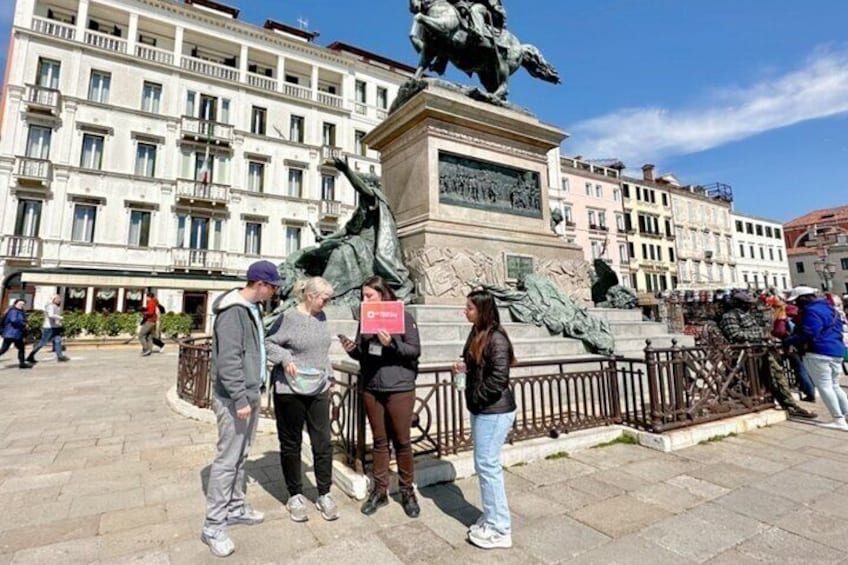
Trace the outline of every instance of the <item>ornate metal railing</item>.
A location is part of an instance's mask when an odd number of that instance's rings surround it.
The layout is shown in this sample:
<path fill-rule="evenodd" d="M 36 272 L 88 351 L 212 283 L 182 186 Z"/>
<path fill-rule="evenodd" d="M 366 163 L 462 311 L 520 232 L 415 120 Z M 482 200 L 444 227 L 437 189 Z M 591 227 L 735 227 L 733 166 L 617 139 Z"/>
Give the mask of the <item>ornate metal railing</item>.
<path fill-rule="evenodd" d="M 620 423 L 657 433 L 770 408 L 773 402 L 767 384 L 770 377 L 769 356 L 776 352 L 766 345 L 749 345 L 720 348 L 688 347 L 653 348 L 649 341 L 643 358 L 591 357 L 518 363 L 512 370 L 511 385 L 517 404 L 516 421 L 507 441 L 512 442 L 541 437 L 554 437 L 577 430 Z M 412 444 L 416 455 L 430 454 L 440 457 L 472 449 L 469 414 L 462 393 L 453 387 L 449 366 L 426 366 L 419 368 L 413 417 Z M 356 365 L 341 363 L 335 365 L 336 383 L 331 393 L 331 427 L 333 438 L 348 464 L 361 472 L 370 457 L 370 434 L 361 397 L 361 383 Z M 199 406 L 209 406 L 209 338 L 182 341 L 177 389 L 181 397 Z M 263 400 L 263 416 L 274 418 L 270 390 Z"/>

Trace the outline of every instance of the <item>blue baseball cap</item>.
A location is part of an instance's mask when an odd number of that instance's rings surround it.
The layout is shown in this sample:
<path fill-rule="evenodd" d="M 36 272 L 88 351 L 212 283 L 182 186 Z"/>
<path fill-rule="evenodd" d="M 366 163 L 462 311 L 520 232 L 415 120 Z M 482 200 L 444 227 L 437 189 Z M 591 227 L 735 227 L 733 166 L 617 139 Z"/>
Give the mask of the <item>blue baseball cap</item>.
<path fill-rule="evenodd" d="M 269 261 L 261 260 L 250 265 L 247 271 L 247 280 L 250 282 L 262 282 L 279 287 L 283 285 L 284 281 L 280 276 L 276 266 Z"/>

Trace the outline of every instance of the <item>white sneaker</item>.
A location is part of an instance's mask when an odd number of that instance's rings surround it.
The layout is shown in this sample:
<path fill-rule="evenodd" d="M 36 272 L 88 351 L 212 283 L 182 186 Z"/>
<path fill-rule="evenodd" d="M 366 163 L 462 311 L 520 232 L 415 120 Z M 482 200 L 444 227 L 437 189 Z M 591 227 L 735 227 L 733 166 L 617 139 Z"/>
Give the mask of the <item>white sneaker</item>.
<path fill-rule="evenodd" d="M 315 504 L 316 508 L 325 520 L 330 521 L 338 519 L 339 515 L 337 504 L 329 493 L 322 496 L 319 496 Z"/>
<path fill-rule="evenodd" d="M 475 546 L 485 549 L 506 549 L 512 547 L 512 540 L 510 534 L 502 534 L 493 529 L 490 525 L 485 524 L 481 527 L 469 532 L 467 538 Z"/>
<path fill-rule="evenodd" d="M 204 527 L 201 536 L 201 541 L 207 545 L 214 556 L 219 557 L 226 557 L 232 554 L 235 549 L 234 543 L 230 538 L 225 528 L 221 527 Z"/>
<path fill-rule="evenodd" d="M 468 528 L 468 533 L 469 533 L 473 531 L 479 530 L 484 527 L 485 522 L 485 518 L 483 514 L 481 514 L 477 521 Z"/>
<path fill-rule="evenodd" d="M 835 418 L 832 422 L 821 424 L 820 423 L 820 427 L 845 431 L 848 431 L 848 424 L 845 417 L 840 418 Z"/>
<path fill-rule="evenodd" d="M 237 511 L 237 512 L 228 514 L 226 521 L 226 525 L 254 525 L 262 523 L 264 520 L 264 513 L 253 509 L 250 505 L 246 504 Z"/>
<path fill-rule="evenodd" d="M 298 494 L 289 498 L 286 504 L 286 507 L 290 514 L 291 519 L 296 522 L 304 522 L 308 520 L 308 517 L 306 513 L 306 509 L 305 498 L 302 494 Z"/>

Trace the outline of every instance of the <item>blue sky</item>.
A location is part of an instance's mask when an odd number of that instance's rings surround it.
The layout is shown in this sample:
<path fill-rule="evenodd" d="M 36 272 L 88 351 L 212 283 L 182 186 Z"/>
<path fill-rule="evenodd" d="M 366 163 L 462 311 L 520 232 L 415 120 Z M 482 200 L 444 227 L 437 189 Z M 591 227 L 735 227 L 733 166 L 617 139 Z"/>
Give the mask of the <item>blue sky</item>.
<path fill-rule="evenodd" d="M 511 82 L 511 100 L 572 134 L 563 147 L 564 153 L 592 158 L 621 158 L 635 175 L 644 162 L 656 163 L 659 173 L 672 172 L 684 183 L 724 182 L 733 186 L 737 210 L 785 221 L 817 208 L 848 203 L 848 32 L 848 3 L 843 0 L 561 0 L 505 0 L 510 28 L 522 41 L 535 44 L 558 69 L 565 83 L 555 86 L 534 80 L 520 70 Z M 240 0 L 241 19 L 260 24 L 268 17 L 295 24 L 298 18 L 309 20 L 309 29 L 320 31 L 319 44 L 342 40 L 414 65 L 416 58 L 406 36 L 411 22 L 407 0 Z M 0 0 L 0 41 L 7 46 L 12 7 L 11 0 Z M 467 77 L 450 70 L 447 78 L 467 82 Z"/>

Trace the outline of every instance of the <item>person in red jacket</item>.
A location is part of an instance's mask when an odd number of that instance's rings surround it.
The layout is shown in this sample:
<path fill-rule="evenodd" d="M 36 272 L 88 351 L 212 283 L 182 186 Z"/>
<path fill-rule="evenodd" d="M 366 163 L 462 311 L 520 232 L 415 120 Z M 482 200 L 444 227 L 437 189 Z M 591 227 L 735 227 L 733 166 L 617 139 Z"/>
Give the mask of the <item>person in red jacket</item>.
<path fill-rule="evenodd" d="M 138 338 L 142 346 L 142 356 L 147 356 L 152 353 L 154 332 L 157 326 L 158 318 L 158 302 L 155 295 L 152 291 L 147 291 L 147 300 L 141 326 L 138 333 Z"/>

